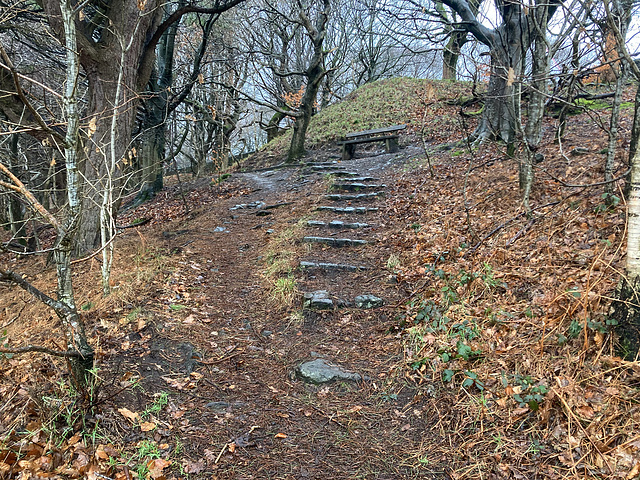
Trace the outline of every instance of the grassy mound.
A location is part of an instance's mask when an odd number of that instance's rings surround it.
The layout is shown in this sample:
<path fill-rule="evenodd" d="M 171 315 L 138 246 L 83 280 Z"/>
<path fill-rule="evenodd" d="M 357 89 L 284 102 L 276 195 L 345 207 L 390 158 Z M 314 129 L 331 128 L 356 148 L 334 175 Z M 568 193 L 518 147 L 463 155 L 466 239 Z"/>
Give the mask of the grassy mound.
<path fill-rule="evenodd" d="M 416 128 L 420 128 L 425 108 L 441 102 L 455 104 L 458 100 L 470 96 L 471 83 L 418 79 L 403 77 L 382 80 L 366 85 L 352 92 L 342 101 L 326 108 L 312 118 L 307 134 L 306 145 L 307 149 L 317 149 L 334 142 L 349 132 L 371 129 L 398 124 L 407 124 Z M 260 153 L 260 157 L 280 157 L 286 154 L 291 140 L 291 129 L 284 134 L 266 145 Z M 434 122 L 438 122 L 441 117 L 434 111 L 434 115 L 429 115 L 429 122 L 432 128 Z"/>

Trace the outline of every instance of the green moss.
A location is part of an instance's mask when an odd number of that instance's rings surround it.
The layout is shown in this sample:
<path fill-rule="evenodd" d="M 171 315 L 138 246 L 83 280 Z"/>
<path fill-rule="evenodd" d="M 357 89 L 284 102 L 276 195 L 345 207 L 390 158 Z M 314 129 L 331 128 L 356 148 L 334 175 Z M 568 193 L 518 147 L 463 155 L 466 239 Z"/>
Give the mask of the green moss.
<path fill-rule="evenodd" d="M 611 108 L 611 105 L 605 101 L 599 100 L 592 100 L 584 99 L 580 98 L 575 100 L 575 104 L 582 107 L 593 110 L 600 110 L 604 109 Z"/>

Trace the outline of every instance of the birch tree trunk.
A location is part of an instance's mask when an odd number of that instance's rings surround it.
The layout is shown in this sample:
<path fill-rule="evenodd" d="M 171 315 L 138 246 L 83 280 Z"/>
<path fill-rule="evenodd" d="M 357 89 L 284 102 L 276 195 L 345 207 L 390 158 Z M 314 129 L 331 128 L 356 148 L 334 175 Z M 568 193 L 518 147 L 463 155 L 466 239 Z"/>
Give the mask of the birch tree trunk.
<path fill-rule="evenodd" d="M 612 181 L 615 165 L 615 159 L 618 136 L 620 111 L 620 107 L 622 102 L 622 97 L 624 85 L 627 75 L 624 63 L 620 63 L 618 67 L 612 66 L 615 71 L 616 77 L 616 87 L 613 102 L 608 135 L 608 148 L 604 168 L 604 179 L 605 183 L 606 203 L 608 204 L 612 203 L 615 185 Z"/>
<path fill-rule="evenodd" d="M 525 131 L 526 152 L 520 163 L 520 189 L 522 193 L 523 205 L 526 211 L 530 211 L 529 199 L 535 178 L 534 171 L 534 161 L 543 133 L 542 129 L 545 103 L 547 96 L 547 86 L 549 75 L 549 56 L 546 51 L 548 46 L 546 36 L 548 20 L 548 5 L 539 1 L 532 14 L 533 18 L 531 23 L 533 27 L 532 39 L 534 47 L 532 54 L 532 74 L 531 91 L 528 108 L 528 118 Z"/>
<path fill-rule="evenodd" d="M 78 167 L 79 137 L 79 116 L 77 96 L 77 85 L 79 70 L 79 57 L 77 51 L 77 41 L 74 10 L 70 0 L 61 0 L 60 4 L 65 34 L 66 58 L 66 78 L 63 99 L 63 106 L 67 124 L 64 150 L 67 181 L 67 217 L 58 229 L 58 234 L 54 253 L 57 275 L 57 299 L 65 308 L 55 310 L 67 331 L 67 346 L 70 351 L 78 351 L 81 356 L 69 359 L 76 384 L 82 386 L 86 385 L 88 378 L 88 370 L 93 367 L 94 352 L 87 340 L 83 322 L 76 308 L 72 279 L 71 259 L 75 248 L 75 235 L 81 214 L 82 204 L 80 190 L 81 181 Z"/>
<path fill-rule="evenodd" d="M 629 195 L 627 201 L 627 248 L 625 272 L 619 283 L 609 315 L 617 324 L 616 330 L 620 337 L 623 353 L 629 359 L 634 360 L 640 350 L 640 216 L 640 150 L 636 150 L 631 162 L 630 184 Z M 636 108 L 640 107 L 636 103 Z"/>

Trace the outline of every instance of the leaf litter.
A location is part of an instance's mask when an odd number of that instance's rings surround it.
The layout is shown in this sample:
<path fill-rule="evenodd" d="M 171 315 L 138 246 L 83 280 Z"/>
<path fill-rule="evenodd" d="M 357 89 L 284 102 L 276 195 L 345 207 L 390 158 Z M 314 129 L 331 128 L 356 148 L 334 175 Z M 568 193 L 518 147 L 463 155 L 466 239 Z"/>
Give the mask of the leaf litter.
<path fill-rule="evenodd" d="M 587 184 L 601 181 L 602 157 L 595 154 L 567 158 L 549 141 L 532 196 L 532 216 L 522 211 L 517 186 L 517 164 L 493 145 L 470 151 L 462 144 L 430 155 L 436 178 L 431 179 L 426 163 L 417 158 L 384 182 L 390 187 L 374 245 L 365 254 L 385 273 L 375 282 L 394 302 L 372 313 L 324 314 L 307 323 L 263 298 L 260 253 L 271 240 L 262 231 L 295 222 L 314 207 L 320 189 L 303 199 L 293 190 L 277 201 L 292 201 L 291 207 L 274 211 L 267 223 L 252 214 L 229 224 L 228 207 L 263 198 L 251 184 L 236 180 L 214 185 L 202 182 L 191 187 L 188 214 L 175 184 L 155 200 L 123 215 L 123 224 L 150 217 L 150 223 L 128 230 L 121 241 L 114 276 L 121 290 L 109 300 L 101 299 L 95 284 L 97 266 L 93 263 L 79 266 L 79 296 L 93 305 L 84 315 L 102 339 L 98 351 L 103 367 L 99 405 L 88 404 L 64 390 L 64 364 L 44 357 L 15 358 L 2 362 L 0 422 L 5 432 L 0 445 L 0 478 L 180 478 L 180 470 L 196 478 L 289 478 L 292 467 L 299 476 L 395 478 L 635 478 L 640 472 L 638 364 L 617 358 L 605 312 L 623 265 L 625 224 L 623 204 L 604 208 L 601 187 L 581 189 L 563 187 L 554 178 Z M 289 378 L 290 365 L 318 350 L 362 367 L 373 380 L 351 389 L 348 385 L 308 388 Z M 423 108 L 447 114 L 448 129 L 434 129 L 432 141 L 441 143 L 443 130 L 461 139 L 467 132 L 451 108 L 427 90 L 414 118 L 424 118 Z M 18 330 L 33 343 L 53 338 L 49 314 L 29 305 L 34 323 L 11 325 L 10 340 Z M 603 145 L 579 115 L 569 128 L 563 149 L 579 144 L 596 153 Z M 243 247 L 230 252 L 228 239 L 201 233 L 226 225 Z M 259 306 L 248 317 L 241 314 L 253 296 Z M 17 306 L 29 300 L 18 293 L 6 297 Z M 52 282 L 45 271 L 35 281 Z M 167 403 L 158 401 L 160 392 L 168 392 Z"/>

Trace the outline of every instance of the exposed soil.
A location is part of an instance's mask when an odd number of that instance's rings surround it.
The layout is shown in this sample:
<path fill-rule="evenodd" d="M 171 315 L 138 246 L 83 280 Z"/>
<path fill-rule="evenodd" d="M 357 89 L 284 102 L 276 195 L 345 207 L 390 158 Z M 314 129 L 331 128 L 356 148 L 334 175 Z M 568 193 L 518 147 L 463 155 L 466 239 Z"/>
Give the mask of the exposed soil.
<path fill-rule="evenodd" d="M 185 218 L 141 231 L 145 239 L 173 253 L 171 277 L 140 305 L 150 321 L 144 328 L 124 338 L 116 338 L 104 361 L 105 370 L 139 374 L 143 394 L 126 391 L 112 399 L 113 409 L 123 405 L 142 412 L 158 392 L 170 391 L 170 406 L 160 419 L 173 428 L 165 430 L 166 438 L 154 438 L 174 449 L 176 436 L 184 446 L 183 459 L 200 464 L 202 478 L 215 474 L 216 478 L 408 478 L 417 475 L 418 458 L 407 458 L 406 452 L 416 452 L 426 439 L 422 405 L 396 370 L 400 348 L 398 336 L 390 333 L 392 312 L 384 308 L 369 310 L 350 308 L 320 312 L 309 312 L 301 318 L 290 314 L 268 296 L 262 275 L 264 251 L 269 238 L 310 216 L 326 191 L 324 172 L 311 173 L 307 167 L 233 175 L 233 188 L 247 193 L 205 205 Z M 300 291 L 327 290 L 336 298 L 351 299 L 359 293 L 373 293 L 393 304 L 400 296 L 383 269 L 390 248 L 375 244 L 362 247 L 337 249 L 312 245 L 307 256 L 314 260 L 366 264 L 372 268 L 364 272 L 316 273 L 301 276 Z M 313 386 L 295 378 L 294 369 L 302 360 L 325 357 L 370 379 L 357 384 L 348 383 Z M 401 165 L 411 149 L 399 155 L 378 155 L 340 163 L 349 169 L 385 180 L 394 166 Z M 352 218 L 376 225 L 357 235 L 381 242 L 385 231 L 384 199 L 366 203 L 381 210 Z M 258 209 L 229 210 L 237 204 L 285 204 L 267 211 L 270 215 L 256 216 Z M 422 470 L 420 477 L 438 476 L 444 468 L 435 466 L 430 474 Z M 172 305 L 186 306 L 178 314 L 170 309 Z M 313 219 L 330 219 L 324 212 Z M 224 448 L 230 444 L 236 447 L 234 453 Z M 341 235 L 355 232 L 328 232 Z M 129 349 L 118 351 L 124 343 Z M 319 233 L 310 229 L 303 234 Z"/>
<path fill-rule="evenodd" d="M 152 201 L 118 219 L 123 225 L 141 218 L 154 218 L 151 223 L 121 232 L 119 259 L 113 271 L 116 287 L 130 274 L 125 263 L 137 258 L 137 269 L 151 269 L 148 281 L 126 296 L 115 312 L 97 308 L 85 316 L 100 339 L 100 373 L 104 379 L 98 424 L 108 443 L 132 446 L 146 439 L 156 442 L 163 458 L 170 458 L 193 478 L 302 478 L 441 478 L 445 466 L 419 467 L 419 452 L 427 440 L 424 406 L 398 368 L 402 353 L 399 335 L 393 333 L 393 305 L 403 295 L 384 265 L 393 251 L 385 242 L 388 222 L 384 198 L 340 203 L 322 198 L 328 192 L 327 171 L 314 171 L 308 166 L 235 174 L 218 186 L 190 184 L 186 196 L 191 211 L 185 213 L 180 191 L 186 187 L 175 184 Z M 293 246 L 303 260 L 364 265 L 369 269 L 357 272 L 297 271 L 296 306 L 292 310 L 272 295 L 264 278 L 265 252 L 271 239 L 294 228 Z M 306 163 L 332 163 L 386 183 L 393 170 L 419 151 L 409 146 L 398 154 L 366 153 L 351 161 L 338 162 L 334 151 L 305 158 Z M 315 386 L 297 379 L 294 370 L 300 361 L 323 357 L 359 374 L 367 380 Z M 124 407 L 133 413 L 148 410 L 162 392 L 168 392 L 168 405 L 151 417 L 157 428 L 147 433 L 117 412 Z M 302 291 L 327 290 L 341 308 L 319 312 L 300 310 Z M 318 235 L 368 239 L 368 246 L 338 248 L 300 242 L 303 235 Z M 371 226 L 361 230 L 331 230 L 299 225 L 301 218 L 327 221 L 366 222 Z M 379 208 L 375 213 L 338 215 L 314 211 L 319 204 Z M 354 308 L 354 296 L 370 293 L 381 297 L 391 306 L 367 310 Z"/>

